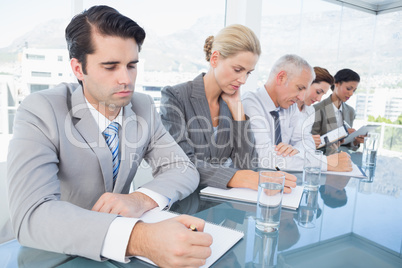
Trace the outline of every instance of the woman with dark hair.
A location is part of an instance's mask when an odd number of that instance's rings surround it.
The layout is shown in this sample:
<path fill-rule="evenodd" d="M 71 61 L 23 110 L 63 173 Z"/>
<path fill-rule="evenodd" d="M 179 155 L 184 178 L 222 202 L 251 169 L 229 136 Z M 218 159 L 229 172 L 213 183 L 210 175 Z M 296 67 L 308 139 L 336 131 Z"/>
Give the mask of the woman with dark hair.
<path fill-rule="evenodd" d="M 300 112 L 299 121 L 300 124 L 297 128 L 294 133 L 295 136 L 302 135 L 301 139 L 304 141 L 305 147 L 314 150 L 321 142 L 320 135 L 312 135 L 311 132 L 315 117 L 315 110 L 312 104 L 321 101 L 322 96 L 325 95 L 334 84 L 334 77 L 329 73 L 327 69 L 319 67 L 314 67 L 315 77 L 312 83 L 306 91 L 305 96 L 303 101 L 299 100 L 296 102 Z M 343 172 L 352 170 L 351 160 L 348 154 L 344 152 L 340 152 L 342 153 L 329 155 L 323 158 L 324 165 L 322 170 L 335 171 L 341 171 Z"/>
<path fill-rule="evenodd" d="M 348 129 L 349 134 L 355 131 L 352 127 L 356 115 L 355 111 L 352 107 L 345 103 L 348 100 L 352 97 L 358 86 L 360 81 L 360 77 L 357 73 L 350 69 L 342 69 L 336 73 L 334 77 L 335 81 L 334 85 L 330 86 L 333 93 L 328 98 L 314 106 L 316 111 L 315 116 L 315 121 L 312 128 L 312 135 L 323 135 L 345 124 Z M 354 139 L 354 141 L 348 144 L 341 144 L 355 150 L 356 150 L 364 140 L 364 136 L 359 136 Z M 327 146 L 325 152 L 327 155 L 335 153 L 340 144 L 337 146 Z"/>
<path fill-rule="evenodd" d="M 314 107 L 312 105 L 316 102 L 320 102 L 323 95 L 324 95 L 329 91 L 330 87 L 334 85 L 334 80 L 333 76 L 329 73 L 327 69 L 319 67 L 314 67 L 315 77 L 312 83 L 306 91 L 305 96 L 303 101 L 298 100 L 297 105 L 301 114 L 302 119 L 303 123 L 307 123 L 306 120 L 311 118 L 315 111 Z M 316 146 L 320 145 L 320 135 L 312 135 Z M 312 122 L 309 124 L 309 128 L 308 132 L 311 133 L 311 126 Z M 313 117 L 312 120 L 310 121 L 314 121 Z"/>

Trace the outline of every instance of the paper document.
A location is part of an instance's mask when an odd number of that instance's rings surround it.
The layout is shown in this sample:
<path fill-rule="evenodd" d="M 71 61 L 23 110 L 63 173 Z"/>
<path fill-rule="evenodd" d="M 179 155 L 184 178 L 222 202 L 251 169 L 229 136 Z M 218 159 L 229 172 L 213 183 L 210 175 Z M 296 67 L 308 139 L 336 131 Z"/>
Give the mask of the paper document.
<path fill-rule="evenodd" d="M 204 228 L 204 232 L 211 234 L 213 239 L 213 242 L 211 246 L 211 256 L 206 260 L 206 264 L 200 267 L 209 267 L 214 263 L 232 247 L 244 236 L 243 232 L 218 225 L 212 223 L 206 222 Z M 145 213 L 140 219 L 147 223 L 152 223 L 157 222 L 171 218 L 180 215 L 175 213 L 166 211 L 160 211 L 158 207 Z M 144 257 L 136 256 L 136 258 L 140 259 L 148 263 L 155 265 L 152 261 Z"/>
<path fill-rule="evenodd" d="M 365 178 L 367 177 L 360 169 L 357 165 L 352 162 L 352 166 L 353 170 L 349 172 L 344 172 L 326 171 L 322 171 L 322 174 L 330 174 L 334 175 L 347 176 L 359 178 Z"/>
<path fill-rule="evenodd" d="M 221 189 L 213 187 L 208 186 L 200 191 L 200 195 L 210 196 L 215 197 L 235 200 L 239 201 L 257 203 L 258 191 L 246 188 L 241 188 Z M 291 194 L 283 194 L 282 207 L 295 210 L 299 207 L 300 200 L 303 192 L 303 186 L 296 186 L 296 188 L 293 188 Z"/>
<path fill-rule="evenodd" d="M 320 137 L 321 141 L 321 144 L 317 147 L 318 149 L 323 147 L 327 145 L 327 144 L 331 144 L 343 139 L 347 137 L 348 136 L 348 132 L 346 127 L 343 124 L 342 126 L 329 132 L 325 134 Z"/>
<path fill-rule="evenodd" d="M 360 135 L 365 135 L 369 132 L 374 130 L 380 126 L 376 125 L 367 125 L 360 128 L 356 131 L 350 134 L 349 135 L 347 138 L 345 138 L 344 144 L 347 144 L 353 141 L 355 137 L 359 136 Z"/>

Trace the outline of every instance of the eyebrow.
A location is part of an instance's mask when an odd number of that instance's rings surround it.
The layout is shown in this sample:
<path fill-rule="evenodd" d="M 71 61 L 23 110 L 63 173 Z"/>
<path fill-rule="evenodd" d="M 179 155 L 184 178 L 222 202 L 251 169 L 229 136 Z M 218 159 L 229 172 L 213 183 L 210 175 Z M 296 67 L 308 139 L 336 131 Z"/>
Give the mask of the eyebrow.
<path fill-rule="evenodd" d="M 106 62 L 102 62 L 99 64 L 104 65 L 113 65 L 121 63 L 118 61 L 108 61 Z M 139 62 L 139 60 L 134 60 L 132 61 L 131 61 L 127 64 L 135 64 Z"/>
<path fill-rule="evenodd" d="M 242 70 L 246 70 L 246 68 L 241 65 L 234 65 L 235 68 L 240 68 Z M 249 70 L 249 72 L 251 72 L 255 70 L 256 69 L 253 69 Z"/>

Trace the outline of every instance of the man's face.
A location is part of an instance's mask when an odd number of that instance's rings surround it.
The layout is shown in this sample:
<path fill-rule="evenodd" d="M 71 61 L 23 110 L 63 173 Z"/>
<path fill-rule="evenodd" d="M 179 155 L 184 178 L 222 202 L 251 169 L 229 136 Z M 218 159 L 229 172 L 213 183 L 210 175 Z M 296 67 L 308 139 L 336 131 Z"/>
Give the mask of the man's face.
<path fill-rule="evenodd" d="M 102 36 L 94 32 L 92 38 L 95 48 L 95 53 L 87 55 L 87 59 L 86 74 L 81 73 L 81 77 L 76 76 L 83 82 L 84 94 L 88 101 L 101 113 L 110 119 L 112 119 L 117 115 L 121 108 L 127 105 L 130 101 L 134 91 L 134 87 L 137 74 L 138 50 L 138 46 L 133 38 L 124 39 L 120 37 L 110 36 Z"/>
<path fill-rule="evenodd" d="M 313 78 L 312 73 L 308 70 L 303 69 L 303 71 L 298 75 L 293 75 L 290 80 L 285 73 L 284 79 L 280 80 L 279 90 L 277 94 L 277 102 L 280 107 L 285 109 L 289 108 L 292 104 L 296 103 L 297 100 L 304 101 L 305 90 L 309 87 L 312 82 Z"/>

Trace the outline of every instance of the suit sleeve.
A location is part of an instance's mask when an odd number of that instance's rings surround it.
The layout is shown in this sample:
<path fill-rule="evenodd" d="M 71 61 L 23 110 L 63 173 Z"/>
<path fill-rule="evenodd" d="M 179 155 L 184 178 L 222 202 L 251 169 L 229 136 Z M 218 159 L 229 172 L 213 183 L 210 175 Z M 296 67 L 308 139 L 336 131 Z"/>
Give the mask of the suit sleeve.
<path fill-rule="evenodd" d="M 233 149 L 231 157 L 236 167 L 243 169 L 253 169 L 258 168 L 258 160 L 257 151 L 255 147 L 255 140 L 254 135 L 251 128 L 251 123 L 250 119 L 246 114 L 246 120 L 242 121 L 232 121 L 233 127 L 233 132 L 231 140 L 233 140 Z"/>
<path fill-rule="evenodd" d="M 213 164 L 203 160 L 203 155 L 195 155 L 195 151 L 192 145 L 191 139 L 189 137 L 188 131 L 185 120 L 185 109 L 183 104 L 183 100 L 180 100 L 180 94 L 171 87 L 165 87 L 162 91 L 162 95 L 160 113 L 163 124 L 168 131 L 190 159 L 196 166 L 200 174 L 200 186 L 211 186 L 226 189 L 229 181 L 238 170 L 235 168 L 222 166 L 217 164 Z"/>
<path fill-rule="evenodd" d="M 181 200 L 189 195 L 198 187 L 200 176 L 196 168 L 183 151 L 174 140 L 164 127 L 157 111 L 154 108 L 150 120 L 151 141 L 149 144 L 144 158 L 147 163 L 151 166 L 154 180 L 142 186 L 163 195 L 170 199 L 170 204 L 178 200 Z M 150 107 L 154 107 L 153 102 L 149 96 Z"/>
<path fill-rule="evenodd" d="M 65 201 L 61 201 L 60 182 L 58 176 L 60 159 L 59 158 L 59 136 L 64 134 L 59 132 L 54 110 L 49 100 L 38 94 L 30 94 L 19 107 L 16 116 L 14 126 L 14 135 L 9 145 L 8 160 L 8 188 L 10 212 L 14 233 L 21 245 L 67 254 L 82 256 L 99 261 L 102 245 L 109 226 L 117 215 L 94 212 Z M 73 154 L 71 157 L 80 157 Z"/>
<path fill-rule="evenodd" d="M 311 131 L 312 135 L 321 135 L 326 133 L 321 133 L 322 129 L 322 122 L 323 118 L 322 115 L 323 109 L 320 109 L 320 106 L 314 106 L 315 110 L 315 119 L 313 124 L 312 129 Z"/>

